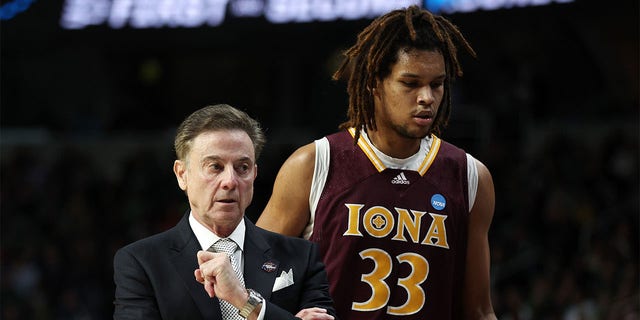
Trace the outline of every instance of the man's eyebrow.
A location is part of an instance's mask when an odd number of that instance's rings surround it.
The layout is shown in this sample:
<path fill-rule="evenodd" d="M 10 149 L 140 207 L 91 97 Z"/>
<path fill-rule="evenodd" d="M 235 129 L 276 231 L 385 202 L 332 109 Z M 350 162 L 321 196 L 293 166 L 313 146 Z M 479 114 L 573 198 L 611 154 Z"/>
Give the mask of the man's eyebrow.
<path fill-rule="evenodd" d="M 444 73 L 434 78 L 434 80 L 441 80 L 446 79 L 447 76 L 446 73 Z"/>
<path fill-rule="evenodd" d="M 404 72 L 399 75 L 402 77 L 406 77 L 417 78 L 420 76 L 414 73 L 408 72 Z"/>
<path fill-rule="evenodd" d="M 405 72 L 400 74 L 400 77 L 415 78 L 421 78 L 421 76 L 417 74 L 410 72 Z M 434 80 L 438 80 L 445 79 L 446 77 L 446 73 L 442 73 L 441 75 L 434 77 Z"/>
<path fill-rule="evenodd" d="M 246 162 L 244 161 L 253 163 L 253 160 L 248 156 L 244 156 L 246 157 L 242 157 L 236 160 L 237 161 L 244 162 Z"/>
<path fill-rule="evenodd" d="M 202 162 L 211 161 L 221 160 L 223 158 L 217 155 L 207 155 L 209 156 L 205 156 L 202 160 Z M 234 159 L 233 162 L 249 162 L 253 163 L 253 161 L 251 157 L 247 156 L 244 156 L 237 159 Z"/>
<path fill-rule="evenodd" d="M 205 156 L 202 161 L 204 162 L 205 161 L 210 161 L 217 160 L 221 159 L 221 157 L 216 155 L 207 155 L 209 156 Z"/>

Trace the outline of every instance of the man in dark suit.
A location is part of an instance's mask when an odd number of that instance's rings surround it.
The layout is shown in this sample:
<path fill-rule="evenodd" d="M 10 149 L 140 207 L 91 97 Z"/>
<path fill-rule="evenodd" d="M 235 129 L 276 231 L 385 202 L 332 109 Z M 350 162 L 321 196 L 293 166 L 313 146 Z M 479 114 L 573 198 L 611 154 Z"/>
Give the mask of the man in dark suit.
<path fill-rule="evenodd" d="M 176 226 L 164 232 L 138 241 L 119 250 L 114 257 L 115 304 L 114 319 L 292 319 L 296 317 L 304 319 L 334 319 L 335 313 L 323 264 L 318 257 L 315 245 L 305 240 L 284 236 L 261 229 L 243 216 L 253 196 L 253 183 L 257 174 L 256 161 L 265 142 L 264 134 L 258 123 L 243 112 L 227 105 L 217 105 L 203 108 L 190 115 L 178 128 L 175 140 L 176 159 L 173 169 L 180 187 L 186 194 L 191 208 Z"/>

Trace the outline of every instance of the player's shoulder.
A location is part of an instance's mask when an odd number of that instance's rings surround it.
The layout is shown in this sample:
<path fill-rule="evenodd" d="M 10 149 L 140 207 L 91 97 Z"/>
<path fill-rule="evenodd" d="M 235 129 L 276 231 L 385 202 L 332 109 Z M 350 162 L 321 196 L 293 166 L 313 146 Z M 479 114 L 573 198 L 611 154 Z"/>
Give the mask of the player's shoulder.
<path fill-rule="evenodd" d="M 290 174 L 299 175 L 309 171 L 313 171 L 315 163 L 315 157 L 316 153 L 315 146 L 313 142 L 311 142 L 296 149 L 286 160 L 280 170 L 280 174 Z"/>
<path fill-rule="evenodd" d="M 295 161 L 303 161 L 305 162 L 311 160 L 315 157 L 315 141 L 314 141 L 301 146 L 294 151 L 289 158 L 290 160 Z"/>
<path fill-rule="evenodd" d="M 436 137 L 438 136 L 433 136 L 432 140 L 433 142 L 431 143 L 437 143 L 438 145 L 440 150 L 446 150 L 450 152 L 462 153 L 465 154 L 467 153 L 465 149 L 464 148 L 442 138 Z"/>
<path fill-rule="evenodd" d="M 431 142 L 431 146 L 428 151 L 424 151 L 428 154 L 431 153 L 437 153 L 437 161 L 446 163 L 449 165 L 457 164 L 462 167 L 468 161 L 467 152 L 462 148 L 452 143 L 434 136 Z"/>

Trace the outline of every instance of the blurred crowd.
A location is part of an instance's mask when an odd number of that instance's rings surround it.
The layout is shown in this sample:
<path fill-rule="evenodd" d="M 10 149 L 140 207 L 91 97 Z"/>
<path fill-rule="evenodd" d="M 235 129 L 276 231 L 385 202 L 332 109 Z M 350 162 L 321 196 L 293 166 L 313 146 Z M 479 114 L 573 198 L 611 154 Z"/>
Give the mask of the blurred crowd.
<path fill-rule="evenodd" d="M 116 249 L 129 242 L 173 224 L 186 205 L 180 194 L 171 194 L 174 181 L 169 179 L 170 167 L 159 168 L 155 161 L 158 155 L 147 153 L 134 154 L 120 163 L 122 171 L 115 180 L 96 164 L 90 153 L 77 147 L 62 147 L 48 162 L 41 159 L 52 151 L 42 147 L 31 148 L 22 147 L 11 152 L 11 158 L 2 164 L 2 200 L 0 209 L 2 213 L 2 291 L 1 295 L 2 319 L 107 319 L 111 317 L 114 285 L 112 279 L 112 258 Z"/>
<path fill-rule="evenodd" d="M 497 205 L 490 242 L 492 246 L 492 271 L 494 306 L 500 319 L 561 319 L 565 320 L 640 319 L 639 272 L 638 257 L 640 240 L 638 232 L 639 221 L 638 138 L 612 133 L 594 146 L 592 141 L 585 141 L 584 136 L 568 137 L 556 134 L 544 139 L 540 148 L 527 156 L 502 157 L 498 162 L 493 156 L 493 172 L 496 185 Z"/>

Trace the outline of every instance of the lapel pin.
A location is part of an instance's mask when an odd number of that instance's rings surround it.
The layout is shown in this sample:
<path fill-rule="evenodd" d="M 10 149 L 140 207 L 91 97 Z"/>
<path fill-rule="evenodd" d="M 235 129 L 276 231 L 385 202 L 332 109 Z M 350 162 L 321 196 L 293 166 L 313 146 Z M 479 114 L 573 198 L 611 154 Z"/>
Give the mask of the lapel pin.
<path fill-rule="evenodd" d="M 273 272 L 277 269 L 277 265 L 275 262 L 271 261 L 267 261 L 262 265 L 261 269 L 269 273 Z"/>

